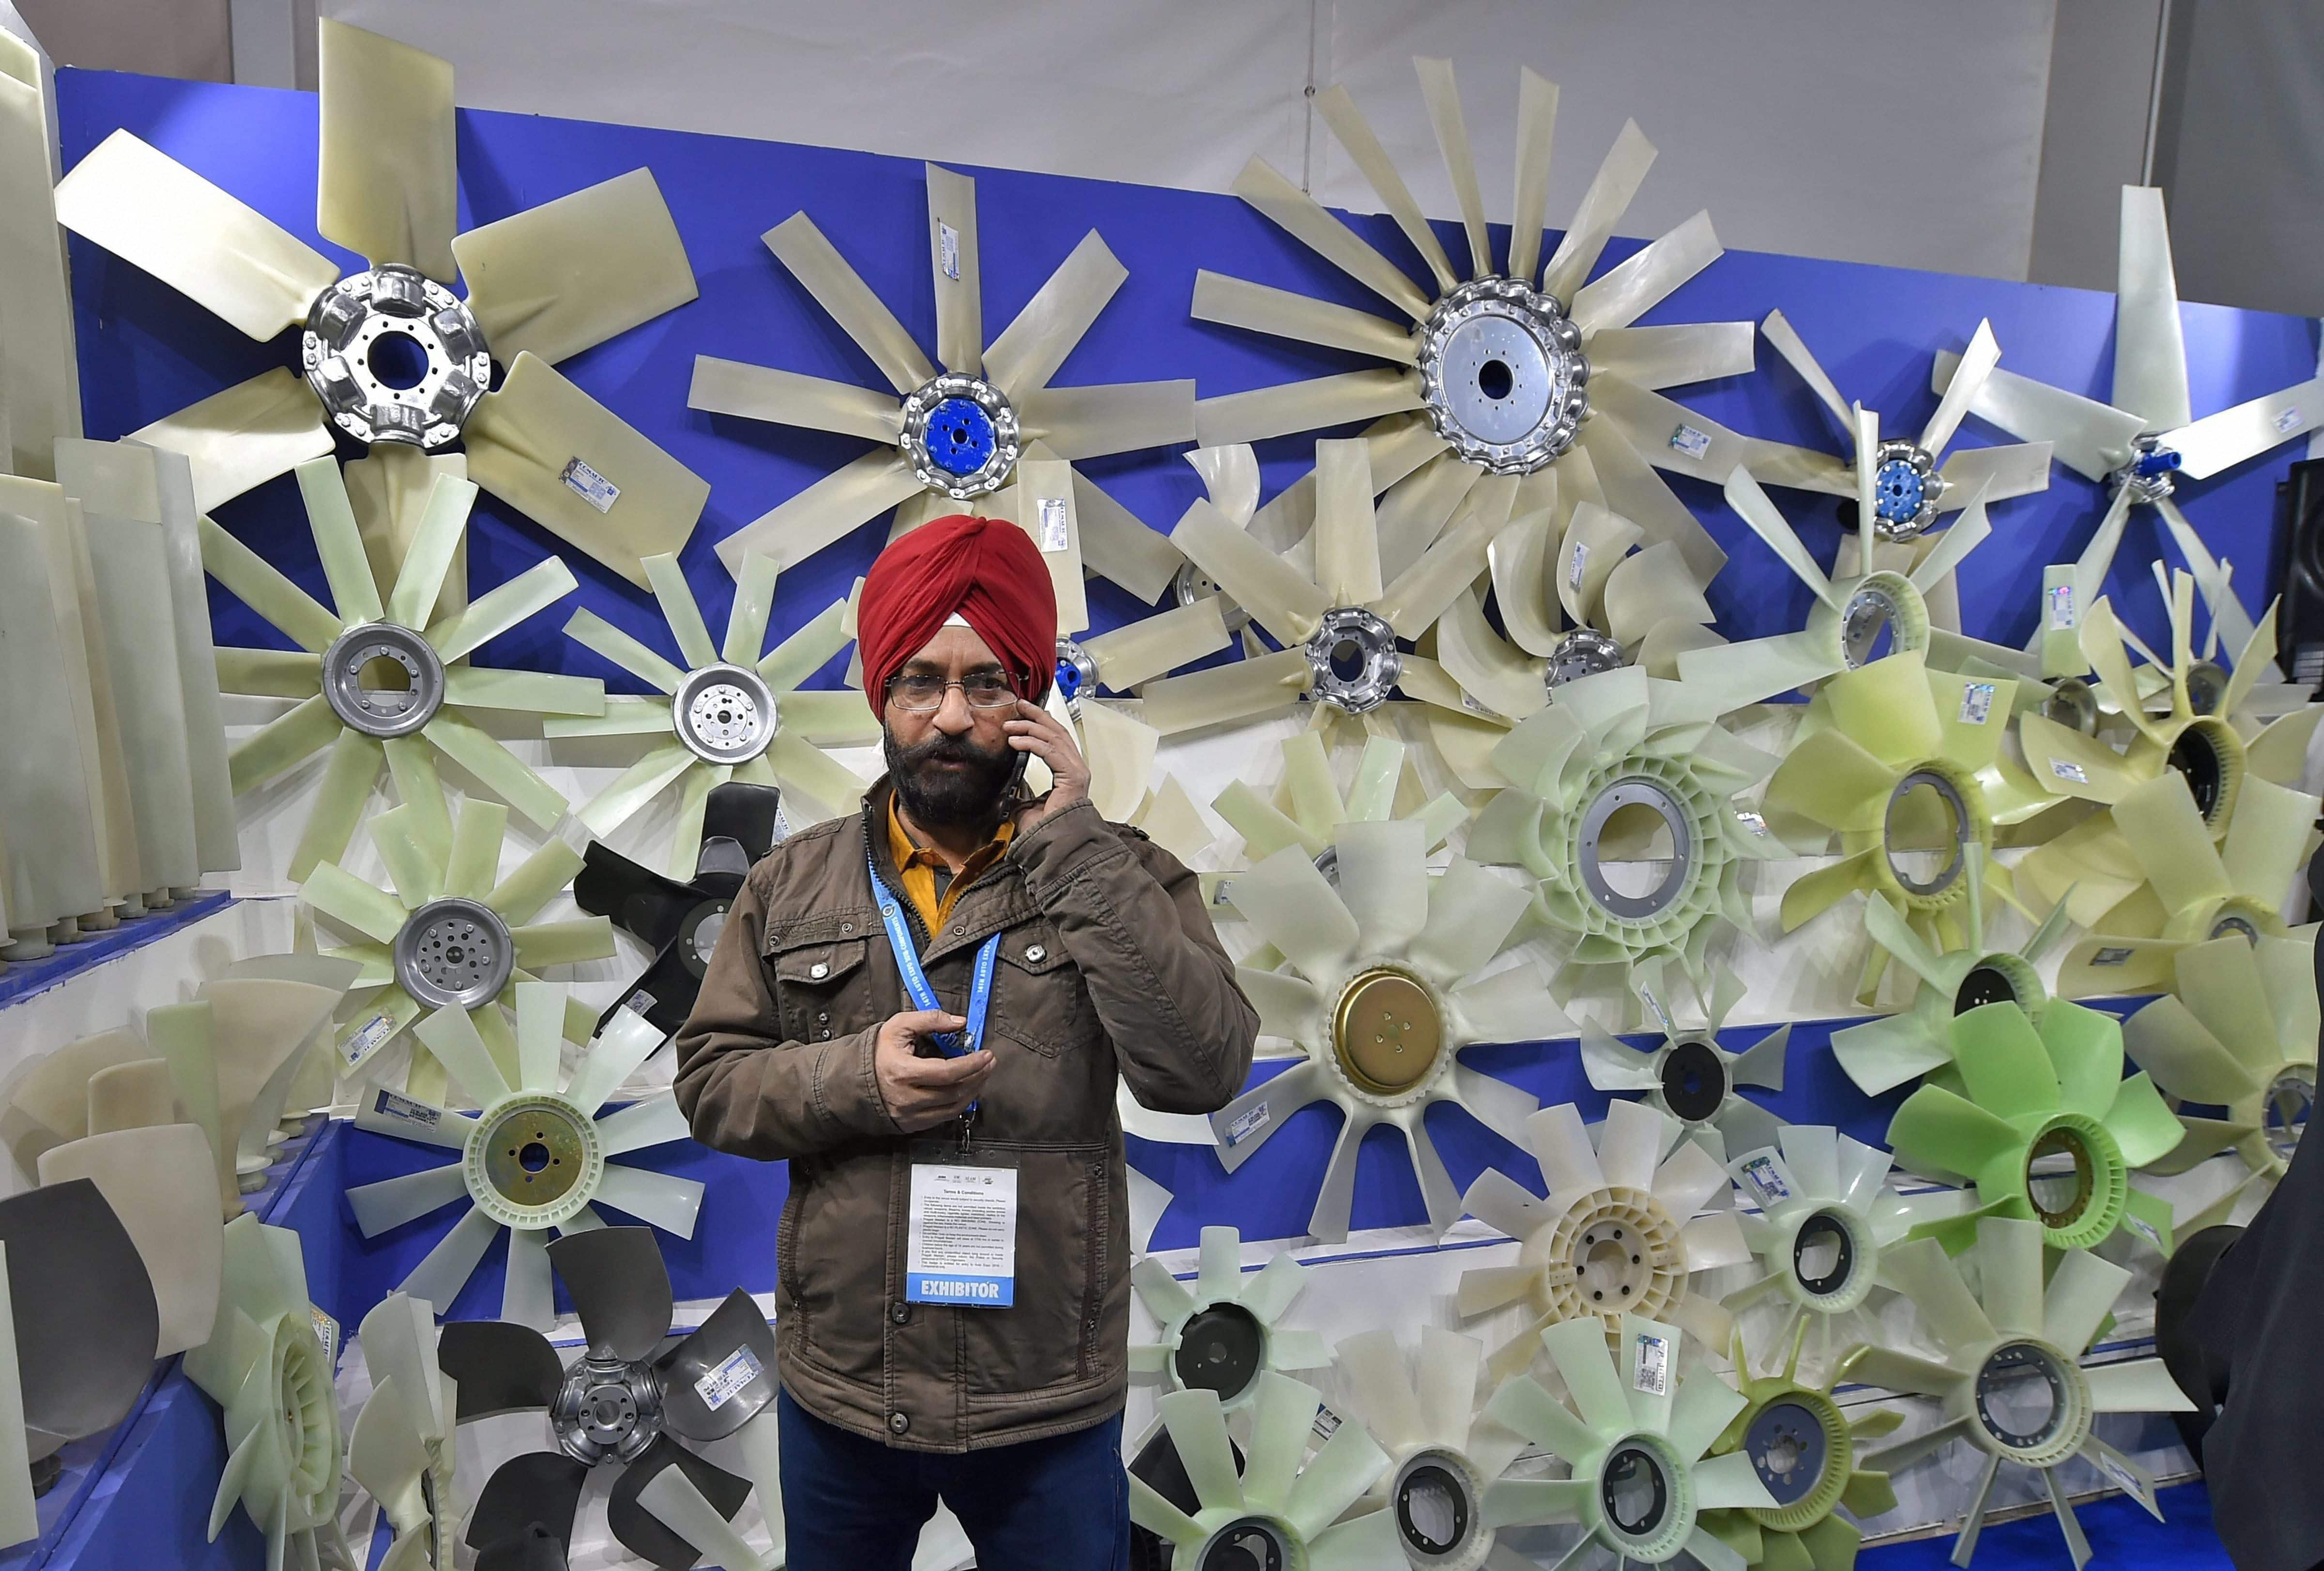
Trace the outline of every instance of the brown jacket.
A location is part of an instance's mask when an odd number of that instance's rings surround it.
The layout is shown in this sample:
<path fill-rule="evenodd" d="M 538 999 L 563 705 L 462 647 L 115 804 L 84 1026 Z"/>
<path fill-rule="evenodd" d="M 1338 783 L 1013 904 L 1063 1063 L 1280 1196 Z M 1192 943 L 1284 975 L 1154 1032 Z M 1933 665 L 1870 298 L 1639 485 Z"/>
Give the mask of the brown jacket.
<path fill-rule="evenodd" d="M 820 824 L 781 843 L 752 870 L 724 927 L 692 1014 L 677 1037 L 678 1100 L 700 1141 L 744 1157 L 790 1160 L 790 1187 L 777 1234 L 779 1374 L 806 1409 L 844 1428 L 917 1451 L 958 1451 L 1066 1432 L 1101 1421 L 1121 1408 L 1126 1389 L 1130 1256 L 1122 1139 L 1114 1108 L 1118 1077 L 1155 1110 L 1203 1114 L 1228 1103 L 1247 1075 L 1258 1023 L 1205 913 L 1194 875 L 1137 830 L 1106 822 L 1084 801 L 1014 837 L 1004 857 L 965 891 L 922 962 L 945 1007 L 964 1013 L 975 948 L 994 931 L 1002 933 L 985 1038 L 999 1059 L 982 1094 L 974 1147 L 1019 1165 L 1015 1305 L 1005 1309 L 908 1304 L 903 1300 L 911 1146 L 938 1138 L 952 1151 L 951 1125 L 908 1139 L 890 1118 L 873 1076 L 876 1028 L 908 1006 L 866 874 L 866 836 L 891 887 L 884 780 L 868 793 L 862 814 Z"/>

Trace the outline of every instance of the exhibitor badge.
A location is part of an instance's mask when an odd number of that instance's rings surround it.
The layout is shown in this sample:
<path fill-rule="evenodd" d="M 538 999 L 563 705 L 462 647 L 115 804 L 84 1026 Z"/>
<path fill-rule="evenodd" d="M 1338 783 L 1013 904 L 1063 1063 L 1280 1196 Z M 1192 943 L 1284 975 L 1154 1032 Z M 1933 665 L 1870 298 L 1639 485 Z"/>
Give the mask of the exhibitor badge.
<path fill-rule="evenodd" d="M 905 1298 L 908 1302 L 1004 1308 L 1013 1303 L 1018 1172 L 1015 1167 L 921 1163 L 912 1166 Z"/>

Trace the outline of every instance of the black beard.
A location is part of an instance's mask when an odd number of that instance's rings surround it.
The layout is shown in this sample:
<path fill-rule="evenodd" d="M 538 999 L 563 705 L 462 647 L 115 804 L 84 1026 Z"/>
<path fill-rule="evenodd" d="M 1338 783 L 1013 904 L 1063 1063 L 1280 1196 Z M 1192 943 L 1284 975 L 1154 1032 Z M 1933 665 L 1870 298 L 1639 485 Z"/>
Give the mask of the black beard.
<path fill-rule="evenodd" d="M 1015 769 L 1017 750 L 1005 747 L 996 753 L 979 748 L 966 739 L 937 733 L 916 746 L 905 747 L 883 726 L 883 752 L 889 772 L 903 808 L 913 820 L 926 827 L 982 827 L 996 820 Z M 936 770 L 928 767 L 938 761 L 965 762 L 966 770 Z"/>

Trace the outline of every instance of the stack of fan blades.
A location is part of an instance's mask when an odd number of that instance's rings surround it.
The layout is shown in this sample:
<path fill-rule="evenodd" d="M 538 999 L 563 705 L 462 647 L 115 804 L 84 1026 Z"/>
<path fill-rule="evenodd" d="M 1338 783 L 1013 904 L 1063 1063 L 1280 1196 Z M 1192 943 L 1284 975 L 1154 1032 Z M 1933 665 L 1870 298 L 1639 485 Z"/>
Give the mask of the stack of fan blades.
<path fill-rule="evenodd" d="M 437 1362 L 432 1309 L 425 1302 L 399 1292 L 390 1294 L 364 1317 L 357 1335 L 373 1390 L 347 1435 L 346 1473 L 378 1502 L 395 1536 L 379 1571 L 426 1571 L 451 1564 L 461 1504 L 453 1493 L 455 1386 Z"/>
<path fill-rule="evenodd" d="M 260 342 L 304 328 L 312 370 L 272 369 L 132 433 L 191 458 L 197 504 L 205 511 L 334 448 L 334 425 L 374 444 L 430 450 L 464 439 L 469 477 L 560 538 L 641 584 L 641 558 L 683 546 L 706 503 L 707 485 L 551 366 L 696 298 L 696 281 L 652 174 L 641 168 L 455 237 L 456 168 L 452 72 L 447 62 L 364 30 L 328 21 L 318 27 L 322 148 L 316 223 L 323 236 L 368 258 L 372 270 L 348 278 L 304 240 L 126 131 L 117 131 L 79 162 L 55 190 L 63 226 L 155 276 Z M 370 371 L 362 348 L 382 335 L 401 337 L 429 367 L 416 387 L 398 390 Z M 392 541 L 408 536 L 408 521 L 374 514 L 372 533 Z M 410 487 L 383 476 L 374 494 L 388 498 Z M 497 390 L 484 391 L 493 360 L 506 371 Z M 470 292 L 457 300 L 448 287 L 464 276 Z"/>

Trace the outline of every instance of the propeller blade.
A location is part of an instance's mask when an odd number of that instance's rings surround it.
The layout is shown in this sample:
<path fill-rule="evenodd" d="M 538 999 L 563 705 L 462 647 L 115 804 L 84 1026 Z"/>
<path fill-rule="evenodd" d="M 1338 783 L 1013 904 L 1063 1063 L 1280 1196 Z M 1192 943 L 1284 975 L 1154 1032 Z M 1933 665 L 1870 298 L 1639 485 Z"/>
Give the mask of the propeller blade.
<path fill-rule="evenodd" d="M 734 1529 L 727 1514 L 712 1503 L 674 1458 L 671 1464 L 658 1467 L 637 1490 L 634 1500 L 637 1508 L 687 1547 L 700 1553 L 728 1571 L 755 1571 L 765 1563 Z M 641 1553 L 640 1547 L 618 1532 L 625 1547 Z"/>
<path fill-rule="evenodd" d="M 1614 229 L 1655 158 L 1655 150 L 1633 121 L 1628 120 L 1599 168 L 1557 249 L 1543 271 L 1542 291 L 1569 304 L 1588 280 Z"/>
<path fill-rule="evenodd" d="M 1215 596 L 1185 605 L 1174 607 L 1083 642 L 1081 646 L 1095 664 L 1102 685 L 1118 692 L 1128 691 L 1158 676 L 1227 648 L 1231 642 Z"/>
<path fill-rule="evenodd" d="M 1232 184 L 1233 191 L 1262 215 L 1329 262 L 1418 322 L 1428 314 L 1430 302 L 1403 273 L 1262 159 L 1252 158 Z"/>
<path fill-rule="evenodd" d="M 1419 77 L 1423 97 L 1455 198 L 1461 211 L 1471 254 L 1472 277 L 1482 278 L 1495 272 L 1493 253 L 1481 191 L 1450 60 L 1416 56 L 1414 62 Z"/>
<path fill-rule="evenodd" d="M 1988 321 L 1981 320 L 1953 371 L 1935 411 L 1923 430 L 1917 445 L 1930 454 L 1941 453 L 1950 442 L 1983 384 L 1997 363 L 2001 353 Z"/>
<path fill-rule="evenodd" d="M 2128 1015 L 2122 1023 L 2126 1055 L 2166 1092 L 2189 1100 L 2227 1106 L 2256 1093 L 2261 1084 L 2236 1054 L 2177 997 L 2166 994 Z M 2271 1036 L 2250 1042 L 2255 1059 L 2271 1056 Z M 2230 936 L 2210 943 L 2243 947 L 2242 939 Z M 2234 1012 L 2238 1018 L 2245 1012 L 2239 1005 Z"/>
<path fill-rule="evenodd" d="M 1015 399 L 1046 385 L 1126 279 L 1127 271 L 1093 229 L 1045 282 L 984 354 L 985 374 L 1010 398 Z"/>
<path fill-rule="evenodd" d="M 2054 1112 L 2062 1105 L 2060 1071 L 2053 1067 L 2043 1040 L 2022 1008 L 2012 1002 L 1980 1005 L 1955 1016 L 1952 1030 L 1954 1060 L 1971 1098 L 1979 1107 L 2006 1120 L 2029 1114 Z"/>
<path fill-rule="evenodd" d="M 450 244 L 468 284 L 468 302 L 497 358 L 505 365 L 529 355 L 551 365 L 697 298 L 696 284 L 670 212 L 650 170 L 640 168 L 458 236 Z"/>
<path fill-rule="evenodd" d="M 372 32 L 326 19 L 318 23 L 317 41 L 321 121 L 316 228 L 324 237 L 375 263 L 404 262 L 448 288 L 459 276 L 450 243 L 456 225 L 456 177 L 453 69 L 449 62 Z"/>
<path fill-rule="evenodd" d="M 547 1246 L 549 1259 L 572 1299 L 594 1354 L 635 1363 L 653 1353 L 669 1331 L 672 1311 L 671 1291 L 659 1246 L 650 1227 L 610 1226 L 566 1234 Z"/>
<path fill-rule="evenodd" d="M 2026 442 L 2049 443 L 2055 459 L 2091 481 L 2100 481 L 2127 458 L 2144 423 L 2139 415 L 1997 367 L 1990 372 L 1970 406 L 1973 413 Z M 1949 384 L 1959 356 L 1942 352 L 1934 358 L 1931 387 L 1941 394 Z"/>
<path fill-rule="evenodd" d="M 901 437 L 901 406 L 890 393 L 841 382 L 697 354 L 687 401 L 688 408 L 812 430 L 831 431 L 895 446 Z"/>
<path fill-rule="evenodd" d="M 530 1327 L 500 1321 L 447 1320 L 435 1345 L 435 1360 L 441 1372 L 454 1384 L 456 1403 L 456 1424 L 499 1414 L 551 1407 L 566 1377 L 554 1348 L 540 1333 Z M 493 1485 L 489 1482 L 477 1504 L 478 1517 L 487 1516 L 484 1502 L 492 1496 Z M 470 1542 L 491 1541 L 490 1537 L 478 1540 L 472 1522 Z"/>
<path fill-rule="evenodd" d="M 365 1237 L 374 1236 L 424 1215 L 466 1196 L 466 1190 L 460 1166 L 456 1162 L 349 1188 L 345 1195 Z"/>
<path fill-rule="evenodd" d="M 733 1433 L 774 1401 L 776 1350 L 772 1330 L 749 1292 L 738 1288 L 727 1296 L 700 1326 L 656 1361 L 664 1379 L 665 1421 L 671 1433 L 690 1440 L 710 1442 Z"/>
<path fill-rule="evenodd" d="M 1164 735 L 1238 720 L 1296 701 L 1312 682 L 1312 671 L 1301 649 L 1296 649 L 1181 677 L 1160 679 L 1144 688 L 1144 721 Z"/>
<path fill-rule="evenodd" d="M 598 1193 L 597 1200 L 680 1237 L 692 1237 L 706 1186 L 700 1181 L 622 1165 L 608 1165 Z"/>
<path fill-rule="evenodd" d="M 2110 401 L 2114 406 L 2140 415 L 2147 430 L 2172 430 L 2190 423 L 2184 346 L 2163 192 L 2159 188 L 2125 185 L 2121 196 L 2115 365 Z"/>
<path fill-rule="evenodd" d="M 1854 446 L 1854 422 L 1851 408 L 1781 310 L 1772 310 L 1759 327 L 1772 346 L 1802 378 L 1836 423 L 1842 439 Z"/>
<path fill-rule="evenodd" d="M 1188 380 L 1036 389 L 1025 393 L 1017 405 L 1028 439 L 1044 442 L 1059 459 L 1080 459 L 1192 441 L 1196 430 L 1194 383 Z"/>
<path fill-rule="evenodd" d="M 1997 1336 L 1995 1325 L 1967 1285 L 1957 1267 L 1936 1239 L 1923 1238 L 1905 1242 L 1887 1251 L 1883 1259 L 1884 1279 L 1910 1298 L 1939 1345 L 1951 1352 L 1989 1345 Z M 1980 1248 L 1980 1258 L 2006 1272 L 2012 1266 L 2008 1256 L 1998 1259 Z M 2015 1282 L 2000 1297 L 2013 1303 L 2020 1294 Z M 2034 1228 L 2037 1268 L 2040 1229 Z"/>
<path fill-rule="evenodd" d="M 1604 328 L 1628 327 L 1723 254 L 1707 211 L 1699 212 L 1576 292 L 1571 317 L 1587 333 Z"/>
<path fill-rule="evenodd" d="M 1204 446 L 1249 442 L 1368 420 L 1423 407 L 1417 375 L 1406 370 L 1376 369 L 1324 376 L 1198 400 L 1195 408 L 1196 439 Z"/>
<path fill-rule="evenodd" d="M 1191 314 L 1197 319 L 1216 322 L 1309 344 L 1361 353 L 1409 366 L 1417 353 L 1410 333 L 1391 321 L 1373 314 L 1201 269 L 1197 275 Z"/>
<path fill-rule="evenodd" d="M 1314 107 L 1398 226 L 1428 267 L 1440 293 L 1450 291 L 1458 282 L 1447 255 L 1394 162 L 1342 86 L 1333 84 L 1314 94 Z"/>
<path fill-rule="evenodd" d="M 1724 494 L 1729 505 L 1775 553 L 1792 572 L 1820 600 L 1829 603 L 1834 597 L 1831 582 L 1794 531 L 1751 475 L 1738 467 L 1725 482 Z"/>
<path fill-rule="evenodd" d="M 1889 1143 L 1899 1160 L 1923 1172 L 1973 1176 L 1998 1157 L 2019 1149 L 2022 1143 L 2013 1127 L 2001 1117 L 1941 1086 L 1923 1084 L 1908 1097 L 1892 1119 L 1888 1131 Z"/>
<path fill-rule="evenodd" d="M 480 1571 L 488 1555 L 525 1540 L 535 1528 L 546 1532 L 554 1543 L 557 1566 L 563 1566 L 581 1493 L 590 1471 L 587 1465 L 559 1452 L 524 1452 L 502 1464 L 485 1483 L 470 1514 L 465 1534 L 466 1544 L 478 1550 Z M 531 1566 L 517 1561 L 508 1571 L 532 1571 Z M 447 1340 L 456 1326 L 446 1326 Z"/>
<path fill-rule="evenodd" d="M 2162 444 L 2181 453 L 2182 471 L 2192 479 L 2205 479 L 2300 437 L 2324 421 L 2324 376 L 2251 400 L 2166 433 Z"/>
<path fill-rule="evenodd" d="M 503 1225 L 481 1209 L 472 1206 L 399 1284 L 401 1289 L 447 1312 Z"/>
<path fill-rule="evenodd" d="M 925 166 L 930 249 L 937 326 L 937 359 L 947 371 L 972 376 L 983 375 L 980 254 L 974 180 L 929 162 Z"/>
<path fill-rule="evenodd" d="M 1516 142 L 1514 195 L 1507 275 L 1523 282 L 1532 280 L 1539 264 L 1541 239 L 1545 226 L 1548 180 L 1559 93 L 1558 85 L 1537 75 L 1528 67 L 1521 67 Z"/>
<path fill-rule="evenodd" d="M 2160 775 L 2129 788 L 2112 809 L 2114 822 L 2126 838 L 2167 912 L 2188 911 L 2234 894 L 2236 889 L 2181 773 L 2166 768 Z"/>
<path fill-rule="evenodd" d="M 1752 327 L 1748 321 L 1600 329 L 1590 340 L 1590 361 L 1592 376 L 1613 375 L 1638 389 L 1655 390 L 1749 374 L 1756 365 Z"/>
<path fill-rule="evenodd" d="M 310 388 L 286 370 L 278 367 L 232 386 L 130 433 L 129 439 L 183 455 L 191 464 L 197 507 L 207 512 L 311 459 L 329 456 L 335 445 Z"/>
<path fill-rule="evenodd" d="M 899 394 L 910 393 L 935 377 L 935 367 L 888 309 L 804 212 L 798 212 L 761 236 L 762 241 L 875 365 Z"/>
<path fill-rule="evenodd" d="M 2052 1345 L 2075 1357 L 2087 1349 L 2113 1309 L 2131 1274 L 2129 1271 L 2083 1250 L 2068 1251 L 2059 1261 L 2048 1286 L 2038 1335 Z M 2032 1257 L 2034 1280 L 2039 1281 L 2040 1256 L 2037 1249 Z"/>

